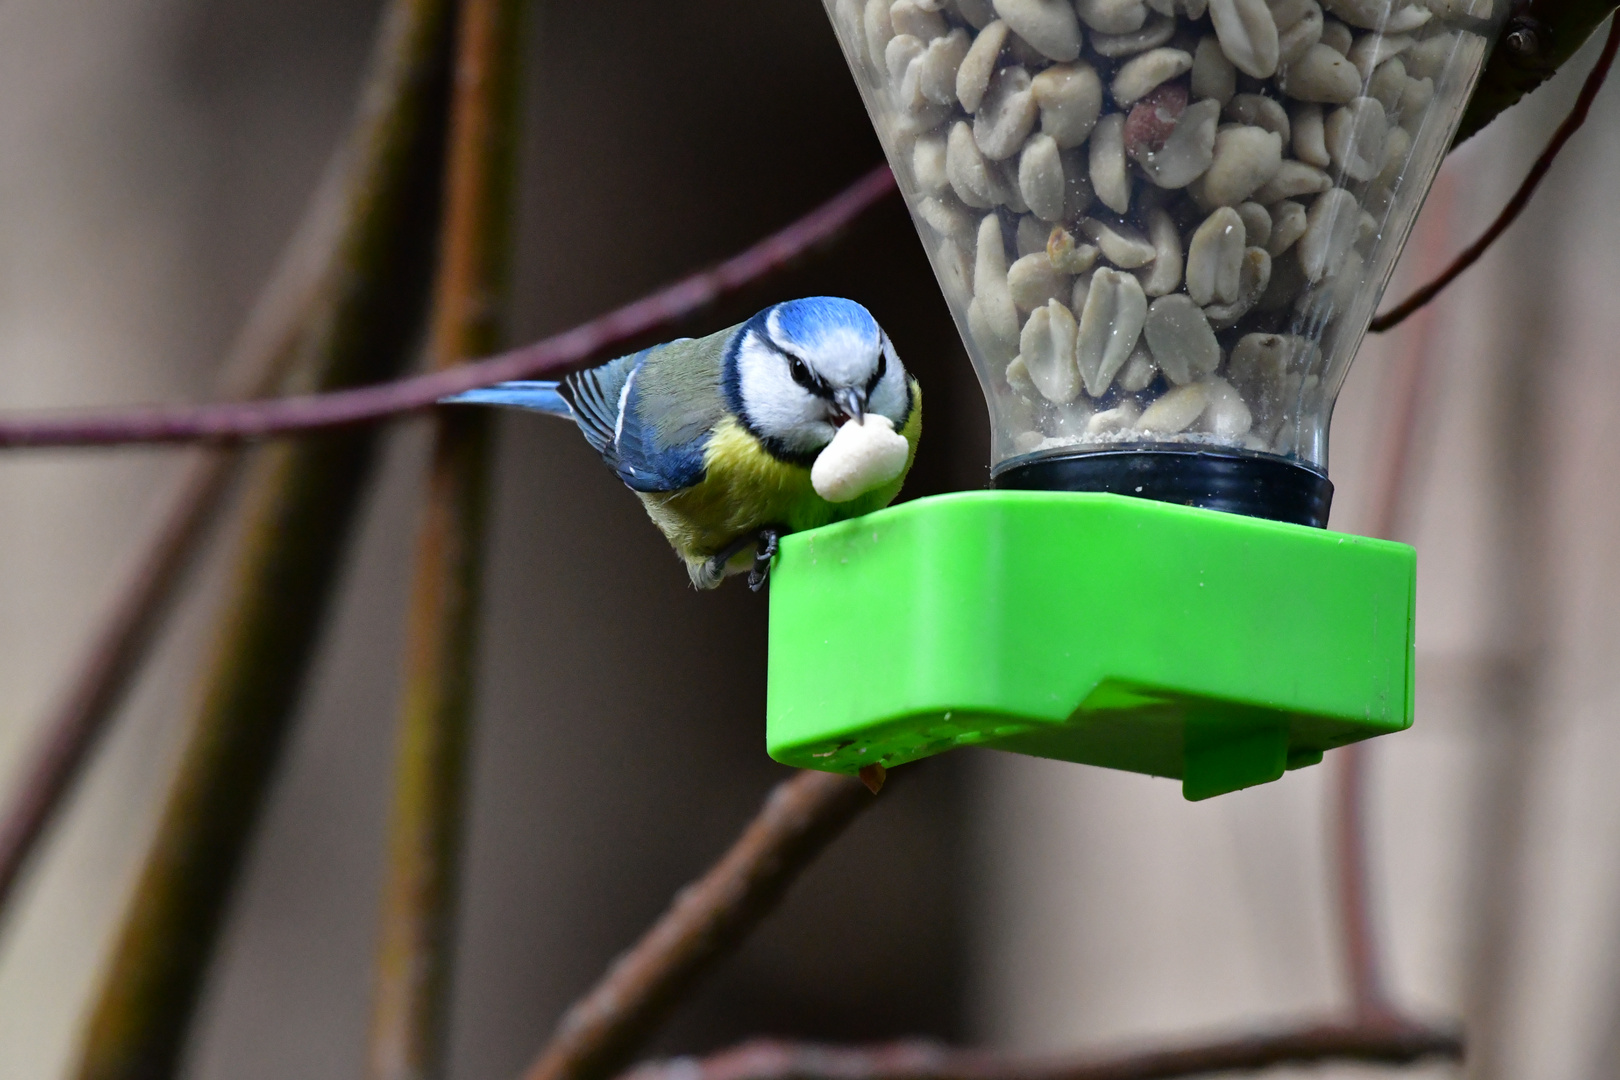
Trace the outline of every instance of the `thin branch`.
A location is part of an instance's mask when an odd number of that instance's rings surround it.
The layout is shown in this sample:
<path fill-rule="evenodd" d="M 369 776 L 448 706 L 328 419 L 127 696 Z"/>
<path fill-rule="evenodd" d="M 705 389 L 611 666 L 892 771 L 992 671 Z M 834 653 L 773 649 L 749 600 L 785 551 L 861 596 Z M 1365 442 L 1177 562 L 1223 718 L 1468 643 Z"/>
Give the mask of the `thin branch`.
<path fill-rule="evenodd" d="M 1609 32 L 1596 64 L 1589 74 L 1572 109 L 1562 122 L 1522 183 L 1495 220 L 1475 242 L 1458 255 L 1444 272 L 1391 309 L 1371 320 L 1370 331 L 1379 333 L 1389 330 L 1434 299 L 1442 290 L 1474 264 L 1523 211 L 1565 144 L 1586 121 L 1590 108 L 1607 76 L 1620 45 L 1620 20 L 1612 20 Z"/>
<path fill-rule="evenodd" d="M 5 913 L 24 866 L 127 691 L 163 622 L 185 570 L 212 527 L 242 460 L 240 447 L 194 449 L 186 460 L 161 521 L 97 628 L 56 706 L 40 727 L 40 734 L 20 770 L 0 818 L 0 917 Z M 224 398 L 250 399 L 274 392 L 297 353 L 297 344 L 335 267 L 351 190 L 352 153 L 346 145 L 333 156 L 323 181 L 223 365 L 218 388 Z"/>
<path fill-rule="evenodd" d="M 148 1080 L 175 1075 L 230 893 L 298 700 L 363 490 L 375 441 L 369 432 L 349 432 L 268 449 L 257 463 L 246 503 L 247 522 L 213 638 L 213 655 L 199 676 L 188 737 L 84 1030 L 77 1080 Z M 385 14 L 353 138 L 359 167 L 352 178 L 353 212 L 344 224 L 339 265 L 299 350 L 298 372 L 312 390 L 390 377 L 410 355 L 428 284 L 438 212 L 448 80 L 449 6 L 447 0 L 393 0 Z"/>
<path fill-rule="evenodd" d="M 576 369 L 608 347 L 670 325 L 723 296 L 754 283 L 835 237 L 858 216 L 896 190 L 887 166 L 880 166 L 804 217 L 716 267 L 692 275 L 625 306 L 538 343 L 457 368 L 353 390 L 248 403 L 219 403 L 200 406 L 157 406 L 52 416 L 20 415 L 0 419 L 0 448 L 103 446 L 137 443 L 228 442 L 370 422 L 429 407 L 444 396 L 507 380 L 560 375 Z"/>
<path fill-rule="evenodd" d="M 1338 1061 L 1407 1066 L 1431 1059 L 1462 1060 L 1464 1048 L 1460 1034 L 1414 1025 L 1347 1026 L 1326 1024 L 1235 1036 L 1200 1043 L 1108 1055 L 1019 1057 L 985 1051 L 957 1050 L 926 1041 L 906 1041 L 867 1047 L 846 1047 L 759 1040 L 701 1059 L 687 1058 L 644 1064 L 625 1074 L 620 1080 L 1152 1080 Z"/>
<path fill-rule="evenodd" d="M 735 947 L 774 908 L 794 880 L 857 815 L 875 800 L 855 777 L 803 771 L 774 788 L 758 815 L 724 856 L 703 877 L 680 891 L 669 909 L 632 949 L 617 960 L 594 988 L 566 1013 L 551 1041 L 525 1075 L 525 1080 L 606 1080 L 629 1061 L 686 990 Z"/>
<path fill-rule="evenodd" d="M 1383 953 L 1374 916 L 1367 831 L 1367 783 L 1368 747 L 1358 742 L 1336 752 L 1334 836 L 1341 943 L 1351 998 L 1357 1018 L 1364 1022 L 1384 1021 L 1396 1015 L 1384 979 Z M 1377 443 L 1385 449 L 1366 530 L 1369 535 L 1395 540 L 1402 510 L 1426 461 L 1418 453 L 1418 435 L 1429 399 L 1428 388 L 1436 355 L 1435 328 L 1437 308 L 1422 310 L 1403 336 L 1379 397 L 1395 405 L 1388 424 Z M 1452 181 L 1442 174 L 1430 194 L 1414 245 L 1422 277 L 1433 273 L 1442 261 L 1450 224 Z"/>
<path fill-rule="evenodd" d="M 475 668 L 490 455 L 489 416 L 486 411 L 456 410 L 438 416 L 412 588 L 387 867 L 381 917 L 368 1063 L 371 1080 L 433 1080 L 444 1075 Z M 432 321 L 432 363 L 441 371 L 499 347 L 509 297 L 518 109 L 526 0 L 461 0 L 447 165 L 446 198 Z"/>

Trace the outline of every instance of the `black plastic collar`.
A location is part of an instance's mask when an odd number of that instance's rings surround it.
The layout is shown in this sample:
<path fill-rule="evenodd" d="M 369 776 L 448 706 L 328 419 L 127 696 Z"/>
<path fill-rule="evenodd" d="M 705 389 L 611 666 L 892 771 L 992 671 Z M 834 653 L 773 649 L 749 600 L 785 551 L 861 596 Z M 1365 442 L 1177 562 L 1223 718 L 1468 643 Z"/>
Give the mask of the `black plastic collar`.
<path fill-rule="evenodd" d="M 992 486 L 998 489 L 1107 492 L 1322 528 L 1326 528 L 1334 487 L 1326 476 L 1305 465 L 1258 452 L 1207 448 L 1190 448 L 1183 444 L 1146 444 L 1118 450 L 1101 450 L 1010 460 L 992 472 Z"/>

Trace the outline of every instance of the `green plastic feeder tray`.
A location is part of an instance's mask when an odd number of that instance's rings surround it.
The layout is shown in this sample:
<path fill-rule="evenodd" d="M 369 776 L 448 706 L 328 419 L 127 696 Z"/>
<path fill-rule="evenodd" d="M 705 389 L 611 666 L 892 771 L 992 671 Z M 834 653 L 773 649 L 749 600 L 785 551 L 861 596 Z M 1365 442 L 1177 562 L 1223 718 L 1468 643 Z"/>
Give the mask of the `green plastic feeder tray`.
<path fill-rule="evenodd" d="M 772 758 L 792 766 L 851 774 L 874 762 L 890 767 L 972 744 L 1182 780 L 1185 798 L 1196 800 L 1279 779 L 1286 770 L 1318 763 L 1327 749 L 1409 727 L 1413 713 L 1415 551 L 1406 545 L 1253 517 L 1107 493 L 998 490 L 930 497 L 785 538 L 771 577 L 767 743 Z"/>

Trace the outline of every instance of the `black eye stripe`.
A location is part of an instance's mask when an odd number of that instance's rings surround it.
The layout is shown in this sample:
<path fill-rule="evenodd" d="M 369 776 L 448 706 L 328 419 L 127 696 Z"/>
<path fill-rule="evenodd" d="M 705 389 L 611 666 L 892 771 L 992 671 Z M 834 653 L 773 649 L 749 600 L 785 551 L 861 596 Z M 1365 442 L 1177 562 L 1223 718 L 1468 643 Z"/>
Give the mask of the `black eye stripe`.
<path fill-rule="evenodd" d="M 873 374 L 869 379 L 866 386 L 866 391 L 869 397 L 874 391 L 886 373 L 887 352 L 880 349 L 878 363 Z"/>
<path fill-rule="evenodd" d="M 787 361 L 790 375 L 795 383 L 817 396 L 831 400 L 832 389 L 824 384 L 801 358 L 787 352 L 767 336 L 761 338 L 766 347 Z"/>
<path fill-rule="evenodd" d="M 761 335 L 759 340 L 770 350 L 787 361 L 790 375 L 794 382 L 814 395 L 831 400 L 833 390 L 819 378 L 800 357 L 788 352 L 767 335 Z M 872 394 L 887 372 L 887 350 L 879 349 L 877 366 L 864 387 L 867 396 Z"/>

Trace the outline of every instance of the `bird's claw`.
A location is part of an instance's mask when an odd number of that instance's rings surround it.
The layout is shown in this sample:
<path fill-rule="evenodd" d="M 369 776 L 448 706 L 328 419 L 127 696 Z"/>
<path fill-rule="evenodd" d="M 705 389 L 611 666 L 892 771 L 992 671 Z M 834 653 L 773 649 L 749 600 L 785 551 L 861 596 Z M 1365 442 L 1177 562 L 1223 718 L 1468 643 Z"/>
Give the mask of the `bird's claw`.
<path fill-rule="evenodd" d="M 759 592 L 767 582 L 772 561 L 778 551 L 781 532 L 777 527 L 764 527 L 758 532 L 757 547 L 753 567 L 749 573 L 748 584 L 751 591 Z"/>

